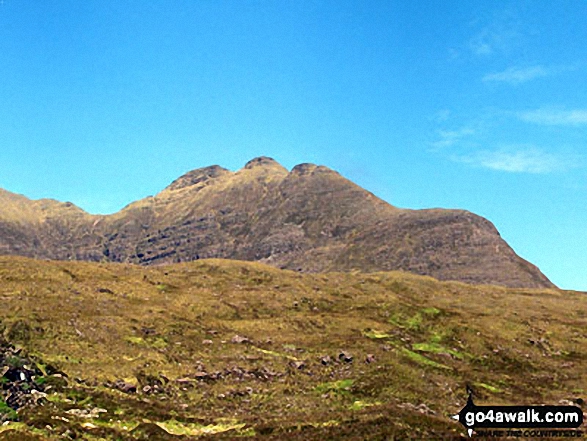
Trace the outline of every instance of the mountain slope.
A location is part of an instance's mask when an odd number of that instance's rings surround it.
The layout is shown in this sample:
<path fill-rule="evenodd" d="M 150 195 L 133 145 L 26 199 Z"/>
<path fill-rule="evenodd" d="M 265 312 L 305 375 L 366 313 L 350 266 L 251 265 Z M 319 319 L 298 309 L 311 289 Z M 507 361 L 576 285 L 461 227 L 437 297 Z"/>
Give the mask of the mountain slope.
<path fill-rule="evenodd" d="M 148 265 L 196 260 L 202 258 L 222 258 L 263 262 L 277 267 L 307 272 L 404 270 L 445 280 L 496 284 L 514 287 L 553 287 L 552 283 L 534 266 L 517 256 L 489 221 L 463 210 L 407 210 L 393 207 L 326 167 L 307 164 L 296 165 L 290 172 L 271 158 L 261 157 L 248 162 L 243 169 L 234 172 L 215 166 L 194 170 L 182 176 L 157 195 L 132 203 L 116 214 L 105 216 L 90 215 L 73 206 L 52 201 L 30 201 L 4 191 L 0 197 L 14 201 L 0 207 L 0 250 L 4 253 L 40 258 L 127 262 Z"/>
<path fill-rule="evenodd" d="M 528 405 L 581 403 L 587 393 L 587 294 L 572 291 L 515 289 L 440 281 L 403 272 L 302 274 L 255 263 L 213 259 L 162 266 L 140 267 L 135 265 L 44 261 L 15 257 L 0 257 L 0 377 L 7 373 L 5 366 L 35 375 L 33 387 L 44 388 L 48 404 L 21 408 L 16 415 L 1 405 L 12 393 L 6 388 L 21 387 L 5 375 L 0 395 L 0 440 L 146 440 L 240 439 L 299 440 L 466 439 L 464 428 L 451 419 L 467 402 L 467 387 L 474 389 L 476 405 Z M 16 347 L 7 351 L 4 337 Z M 20 421 L 3 425 L 3 417 Z M 35 355 L 36 363 L 29 363 L 27 354 Z"/>

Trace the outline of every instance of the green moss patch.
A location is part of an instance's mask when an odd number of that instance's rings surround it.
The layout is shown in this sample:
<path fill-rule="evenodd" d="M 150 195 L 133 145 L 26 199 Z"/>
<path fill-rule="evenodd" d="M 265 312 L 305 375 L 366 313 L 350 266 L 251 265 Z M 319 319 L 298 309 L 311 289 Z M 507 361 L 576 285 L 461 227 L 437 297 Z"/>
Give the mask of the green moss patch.
<path fill-rule="evenodd" d="M 322 394 L 332 392 L 339 394 L 348 394 L 353 386 L 354 381 L 355 380 L 351 379 L 338 380 L 340 381 L 322 383 L 316 386 L 315 390 Z"/>
<path fill-rule="evenodd" d="M 440 369 L 452 370 L 452 368 L 450 367 L 434 361 L 422 355 L 402 347 L 402 353 L 410 359 L 415 362 L 422 365 L 429 366 Z"/>
<path fill-rule="evenodd" d="M 412 350 L 420 352 L 427 352 L 437 354 L 449 354 L 454 357 L 461 360 L 465 358 L 463 354 L 455 350 L 447 348 L 437 343 L 433 342 L 428 342 L 424 343 L 416 343 L 412 345 Z"/>
<path fill-rule="evenodd" d="M 375 330 L 370 329 L 366 329 L 368 330 L 363 331 L 363 335 L 368 338 L 376 340 L 379 339 L 389 339 L 394 337 L 390 334 Z"/>

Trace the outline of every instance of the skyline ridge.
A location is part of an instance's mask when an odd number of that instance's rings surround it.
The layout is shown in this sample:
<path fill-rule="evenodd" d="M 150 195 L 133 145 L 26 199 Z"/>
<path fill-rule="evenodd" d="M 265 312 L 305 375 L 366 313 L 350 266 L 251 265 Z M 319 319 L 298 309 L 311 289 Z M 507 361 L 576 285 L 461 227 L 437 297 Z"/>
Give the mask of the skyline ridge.
<path fill-rule="evenodd" d="M 327 167 L 306 163 L 297 164 L 289 171 L 272 158 L 264 156 L 251 159 L 234 173 L 219 166 L 202 167 L 185 173 L 156 194 L 133 202 L 118 212 L 108 215 L 91 215 L 71 203 L 48 200 L 33 201 L 4 191 L 0 211 L 0 252 L 31 257 L 67 260 L 111 261 L 149 265 L 215 258 L 257 261 L 281 268 L 306 272 L 402 270 L 446 280 L 535 288 L 555 286 L 536 266 L 518 256 L 504 240 L 490 221 L 467 210 L 431 209 L 416 210 L 397 208 Z"/>

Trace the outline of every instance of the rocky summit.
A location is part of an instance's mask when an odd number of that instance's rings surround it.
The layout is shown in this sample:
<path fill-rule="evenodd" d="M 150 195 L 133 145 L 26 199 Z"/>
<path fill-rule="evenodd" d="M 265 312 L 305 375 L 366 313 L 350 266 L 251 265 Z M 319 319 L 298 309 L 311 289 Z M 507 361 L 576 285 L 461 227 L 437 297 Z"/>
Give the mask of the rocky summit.
<path fill-rule="evenodd" d="M 357 271 L 366 272 L 402 270 L 443 280 L 453 280 L 476 284 L 494 284 L 512 287 L 547 288 L 555 286 L 535 266 L 518 256 L 502 238 L 490 221 L 467 211 L 438 209 L 412 210 L 394 207 L 329 168 L 312 164 L 299 164 L 289 171 L 271 158 L 262 157 L 251 160 L 236 173 L 216 165 L 191 171 L 177 179 L 157 195 L 134 202 L 113 215 L 91 215 L 72 204 L 47 199 L 32 201 L 23 196 L 0 190 L 0 254 L 60 260 L 112 261 L 148 265 L 190 261 L 208 258 L 220 258 L 262 262 L 279 268 L 307 272 Z"/>

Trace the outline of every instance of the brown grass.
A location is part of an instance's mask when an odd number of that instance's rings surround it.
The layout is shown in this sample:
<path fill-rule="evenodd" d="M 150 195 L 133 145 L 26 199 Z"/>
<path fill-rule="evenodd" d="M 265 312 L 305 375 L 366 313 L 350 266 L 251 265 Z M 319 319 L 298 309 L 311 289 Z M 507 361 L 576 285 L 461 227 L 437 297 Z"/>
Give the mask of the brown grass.
<path fill-rule="evenodd" d="M 0 318 L 7 337 L 44 362 L 55 366 L 68 375 L 70 386 L 50 396 L 50 406 L 21 412 L 21 423 L 2 427 L 3 435 L 15 430 L 45 439 L 60 439 L 67 430 L 84 439 L 140 439 L 142 431 L 157 430 L 161 439 L 231 438 L 237 435 L 274 439 L 326 439 L 418 439 L 461 434 L 463 428 L 449 419 L 466 401 L 465 383 L 476 389 L 476 404 L 553 404 L 587 395 L 587 294 L 556 290 L 525 290 L 447 282 L 398 272 L 366 274 L 302 274 L 247 262 L 212 260 L 150 268 L 129 265 L 39 261 L 21 258 L 0 257 Z M 147 376 L 163 379 L 164 395 L 124 394 L 104 385 L 120 379 L 142 386 Z M 89 409 L 99 407 L 108 410 L 98 420 L 74 418 L 65 412 L 72 408 Z M 200 381 L 193 376 L 199 371 L 222 373 L 221 379 Z M 341 350 L 354 356 L 352 364 L 336 361 Z M 231 343 L 235 334 L 250 339 L 248 343 Z M 271 372 L 268 379 L 259 379 L 254 372 Z M 333 362 L 325 366 L 319 360 L 328 354 Z M 194 380 L 186 385 L 175 380 L 187 377 Z M 365 363 L 366 355 L 373 354 L 376 362 Z M 429 414 L 414 409 L 424 404 Z M 305 362 L 301 369 L 292 365 L 295 361 Z M 89 421 L 96 429 L 83 428 Z"/>

